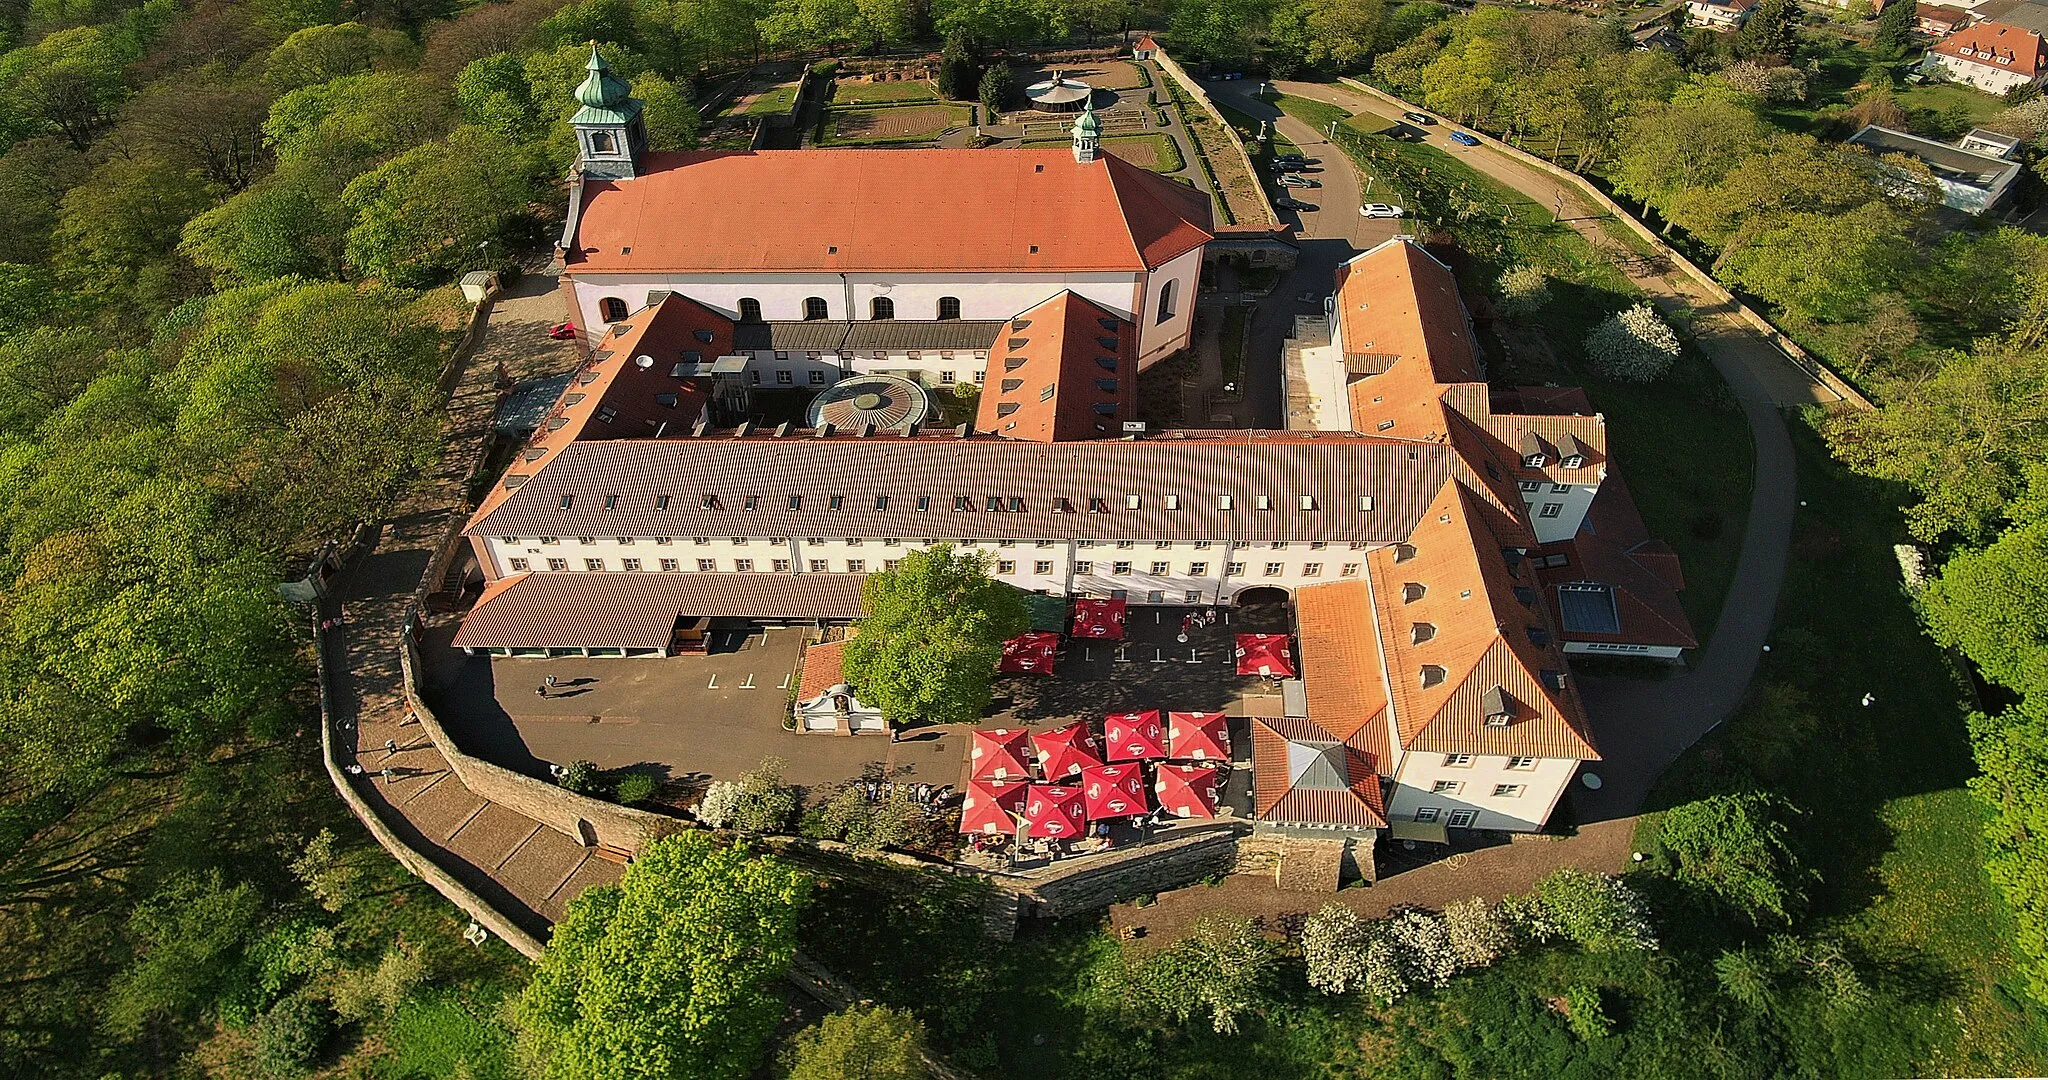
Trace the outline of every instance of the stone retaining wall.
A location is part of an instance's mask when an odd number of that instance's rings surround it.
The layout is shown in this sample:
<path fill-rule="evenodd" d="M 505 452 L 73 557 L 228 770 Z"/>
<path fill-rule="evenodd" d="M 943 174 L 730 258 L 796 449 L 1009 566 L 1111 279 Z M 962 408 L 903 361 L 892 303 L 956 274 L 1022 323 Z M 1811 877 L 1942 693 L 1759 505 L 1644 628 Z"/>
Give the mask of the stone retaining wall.
<path fill-rule="evenodd" d="M 1870 410 L 1875 406 L 1860 392 L 1740 300 L 1705 271 L 1673 248 L 1661 237 L 1584 177 L 1469 127 L 1462 128 L 1486 146 L 1512 157 L 1519 163 L 1544 172 L 1574 187 L 1576 191 L 1594 202 L 1680 268 L 1718 301 L 1728 304 L 1737 316 L 1783 353 L 1790 362 L 1815 381 L 1859 409 Z M 1355 79 L 1345 76 L 1340 83 L 1403 111 L 1421 111 L 1418 107 Z"/>
<path fill-rule="evenodd" d="M 1094 855 L 1075 862 L 1073 869 L 1051 879 L 1021 875 L 1018 884 L 1026 886 L 1022 898 L 1030 905 L 1025 914 L 1059 917 L 1097 911 L 1138 896 L 1185 887 L 1209 877 L 1230 874 L 1236 866 L 1240 832 L 1235 826 L 1198 832 L 1132 849 L 1122 855 Z"/>
<path fill-rule="evenodd" d="M 542 942 L 498 912 L 480 896 L 396 835 L 361 795 L 343 769 L 335 746 L 329 671 L 325 635 L 320 629 L 316 612 L 313 628 L 321 712 L 321 746 L 323 763 L 337 793 L 380 845 L 407 869 L 476 921 L 530 960 L 538 960 L 543 952 Z"/>
<path fill-rule="evenodd" d="M 1238 224 L 1272 226 L 1279 220 L 1248 152 L 1232 126 L 1197 82 L 1161 48 L 1155 54 L 1155 60 L 1165 72 L 1179 83 L 1183 91 L 1198 104 L 1219 127 L 1222 134 L 1232 147 L 1245 168 L 1257 192 L 1258 204 L 1265 216 L 1264 222 L 1242 222 Z M 1198 144 L 1191 151 L 1199 152 L 1199 141 L 1193 131 L 1188 130 L 1190 141 Z M 1227 196 L 1219 189 L 1216 196 L 1228 206 Z M 1219 177 L 1216 181 L 1220 187 L 1221 181 Z"/>
<path fill-rule="evenodd" d="M 462 784 L 476 795 L 555 829 L 587 847 L 602 846 L 631 855 L 652 838 L 689 827 L 689 822 L 581 795 L 464 753 L 418 693 L 417 674 L 421 662 L 413 622 L 408 622 L 399 642 L 404 693 L 408 706 Z"/>

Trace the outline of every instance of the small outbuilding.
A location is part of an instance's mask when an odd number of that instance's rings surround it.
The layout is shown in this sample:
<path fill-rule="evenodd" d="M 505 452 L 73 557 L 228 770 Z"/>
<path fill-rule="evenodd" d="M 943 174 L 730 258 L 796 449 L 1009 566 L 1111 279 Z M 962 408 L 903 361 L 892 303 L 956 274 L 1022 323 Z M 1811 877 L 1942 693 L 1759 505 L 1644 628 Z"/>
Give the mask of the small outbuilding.
<path fill-rule="evenodd" d="M 1132 58 L 1139 61 L 1149 61 L 1155 59 L 1159 50 L 1159 46 L 1151 34 L 1145 33 L 1132 46 Z"/>
<path fill-rule="evenodd" d="M 1055 71 L 1053 78 L 1029 85 L 1024 92 L 1036 111 L 1051 113 L 1076 113 L 1084 111 L 1092 101 L 1095 90 L 1088 84 L 1065 76 L 1063 72 Z"/>
<path fill-rule="evenodd" d="M 843 677 L 844 640 L 812 644 L 804 652 L 801 678 L 794 708 L 798 733 L 849 735 L 886 733 L 889 727 L 879 709 L 860 701 Z"/>

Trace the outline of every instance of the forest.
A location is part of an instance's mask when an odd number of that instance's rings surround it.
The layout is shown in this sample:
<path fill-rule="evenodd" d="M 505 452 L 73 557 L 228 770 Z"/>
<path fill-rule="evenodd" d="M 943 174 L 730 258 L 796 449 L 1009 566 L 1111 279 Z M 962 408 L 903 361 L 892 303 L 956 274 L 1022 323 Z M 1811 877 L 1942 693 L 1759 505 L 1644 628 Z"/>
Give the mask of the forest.
<path fill-rule="evenodd" d="M 0 5 L 0 221 L 0 499 L 0 1069 L 12 1075 L 573 1075 L 599 1038 L 572 1001 L 627 993 L 605 958 L 703 943 L 705 926 L 666 927 L 647 914 L 700 895 L 759 921 L 766 938 L 721 946 L 785 957 L 795 935 L 852 969 L 891 1009 L 841 1014 L 794 1042 L 793 1076 L 854 1047 L 909 1063 L 925 1041 L 984 1069 L 1050 1053 L 985 1029 L 1005 994 L 1085 1014 L 1050 1042 L 1076 1065 L 1173 1076 L 1211 1061 L 1280 1070 L 1322 1058 L 1411 1075 L 1497 1070 L 1503 1046 L 1640 1073 L 1817 1074 L 1845 1046 L 1882 1071 L 2016 1070 L 2041 1054 L 2039 1000 L 2048 998 L 2048 392 L 2048 251 L 2037 234 L 1989 222 L 1945 223 L 1922 175 L 1841 149 L 1839 138 L 1872 121 L 1945 137 L 1977 123 L 2028 138 L 2027 205 L 2039 200 L 2048 101 L 2024 93 L 1971 110 L 1928 105 L 1899 69 L 1912 52 L 1899 33 L 1854 45 L 1774 0 L 1737 36 L 1689 35 L 1678 53 L 1635 51 L 1617 19 L 1365 0 L 1182 0 L 1165 11 L 1101 0 L 533 0 L 464 4 L 441 0 L 33 0 Z M 437 448 L 437 373 L 466 315 L 449 283 L 469 269 L 513 271 L 559 218 L 571 97 L 594 40 L 636 90 L 657 149 L 693 146 L 701 101 L 727 76 L 766 56 L 1098 39 L 1135 26 L 1165 27 L 1182 57 L 1287 74 L 1359 77 L 1589 175 L 1872 396 L 1876 411 L 1809 418 L 1814 439 L 1846 468 L 1801 477 L 1853 541 L 1888 541 L 1895 507 L 1939 568 L 1915 608 L 1935 640 L 1966 655 L 1986 685 L 1968 730 L 1984 849 L 1943 847 L 1924 869 L 1954 900 L 1989 875 L 2009 906 L 1974 909 L 2024 957 L 2015 978 L 1991 960 L 1960 978 L 1997 1018 L 1967 1049 L 1941 1004 L 1960 989 L 1858 934 L 1852 883 L 1815 884 L 1783 836 L 1812 812 L 1765 799 L 1717 803 L 1651 840 L 1650 909 L 1690 925 L 1653 953 L 1533 952 L 1390 1004 L 1277 991 L 1272 959 L 1221 929 L 1190 947 L 1247 958 L 1248 1040 L 1208 1035 L 1213 1001 L 1174 998 L 1174 961 L 1217 970 L 1215 957 L 1126 964 L 1093 928 L 1059 927 L 992 962 L 953 942 L 918 905 L 875 926 L 849 915 L 852 890 L 815 890 L 774 863 L 685 843 L 625 892 L 593 899 L 539 973 L 502 946 L 462 943 L 462 918 L 378 851 L 335 800 L 319 767 L 306 618 L 275 592 L 322 543 L 395 508 Z M 1673 790 L 1717 797 L 1772 787 L 1791 745 L 1753 732 L 1801 715 L 1806 739 L 1843 738 L 1769 684 L 1727 735 L 1727 758 Z M 668 1071 L 746 1076 L 759 1062 L 717 1056 L 721 1038 L 768 1041 L 775 1022 L 750 998 L 733 1025 L 675 1035 Z M 1530 1002 L 1569 992 L 1614 1022 L 1580 1028 Z M 893 964 L 928 947 L 958 969 L 945 978 Z M 1828 598 L 1891 590 L 1873 577 Z M 1744 837 L 1702 854 L 1702 835 Z"/>

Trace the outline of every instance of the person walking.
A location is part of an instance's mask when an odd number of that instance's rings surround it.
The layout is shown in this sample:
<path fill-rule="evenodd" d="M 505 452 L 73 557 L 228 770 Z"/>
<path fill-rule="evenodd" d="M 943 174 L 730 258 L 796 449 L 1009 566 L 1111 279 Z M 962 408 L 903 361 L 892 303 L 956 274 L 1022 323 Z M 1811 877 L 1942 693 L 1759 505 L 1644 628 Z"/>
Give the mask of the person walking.
<path fill-rule="evenodd" d="M 545 683 L 537 687 L 536 692 L 538 696 L 544 699 L 548 697 L 548 687 Z"/>

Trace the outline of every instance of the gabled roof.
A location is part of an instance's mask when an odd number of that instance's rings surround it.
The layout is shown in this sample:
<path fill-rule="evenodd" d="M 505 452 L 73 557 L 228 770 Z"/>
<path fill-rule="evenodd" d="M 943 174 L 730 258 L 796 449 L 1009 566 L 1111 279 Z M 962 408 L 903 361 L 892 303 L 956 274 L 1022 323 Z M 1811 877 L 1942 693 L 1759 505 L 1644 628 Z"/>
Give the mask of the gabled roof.
<path fill-rule="evenodd" d="M 1070 291 L 1064 291 L 1006 323 L 991 349 L 975 427 L 1008 438 L 1044 442 L 1119 437 L 1122 421 L 1135 418 L 1137 328 L 1095 303 Z"/>
<path fill-rule="evenodd" d="M 1296 718 L 1252 718 L 1254 813 L 1259 820 L 1282 824 L 1368 828 L 1386 827 L 1384 803 L 1375 752 L 1357 737 L 1341 741 L 1313 722 Z"/>
<path fill-rule="evenodd" d="M 2048 71 L 2048 49 L 2041 34 L 2031 30 L 1998 22 L 1983 21 L 1957 31 L 1930 47 L 1932 52 L 1959 60 L 2032 78 Z"/>
<path fill-rule="evenodd" d="M 1509 554 L 1486 524 L 1484 504 L 1454 480 L 1446 484 L 1406 543 L 1370 552 L 1365 563 L 1372 580 L 1396 728 L 1404 748 L 1431 752 L 1596 759 L 1584 715 L 1528 559 Z M 1502 727 L 1486 724 L 1485 698 L 1495 687 L 1519 704 L 1514 721 Z"/>
<path fill-rule="evenodd" d="M 710 396 L 699 380 L 688 374 L 692 364 L 732 352 L 734 326 L 727 318 L 682 295 L 656 292 L 650 295 L 650 304 L 610 328 L 506 471 L 511 475 L 530 476 L 556 458 L 564 448 L 576 442 L 685 435 L 702 418 Z M 510 497 L 513 489 L 500 483 L 487 492 L 472 520 L 480 520 Z"/>
<path fill-rule="evenodd" d="M 1296 594 L 1297 633 L 1302 661 L 1308 718 L 1338 739 L 1358 738 L 1360 745 L 1379 751 L 1391 751 L 1387 728 L 1387 700 L 1370 587 L 1363 577 L 1299 589 Z"/>
<path fill-rule="evenodd" d="M 1396 237 L 1339 266 L 1336 301 L 1354 429 L 1399 438 L 1433 441 L 1446 437 L 1444 394 L 1454 384 L 1476 384 L 1484 392 L 1482 363 L 1452 271 L 1411 239 Z"/>
<path fill-rule="evenodd" d="M 802 673 L 796 696 L 798 702 L 812 701 L 832 687 L 845 682 L 843 669 L 845 648 L 849 640 L 813 643 L 804 648 L 802 660 Z"/>
<path fill-rule="evenodd" d="M 1685 585 L 1677 555 L 1666 543 L 1649 536 L 1623 477 L 1611 474 L 1601 486 L 1578 534 L 1569 540 L 1543 546 L 1545 555 L 1564 554 L 1565 564 L 1538 570 L 1550 609 L 1564 640 L 1694 648 L 1699 644 L 1678 595 Z M 1591 614 L 1608 621 L 1612 628 L 1605 630 Z"/>
<path fill-rule="evenodd" d="M 1211 204 L 1203 193 L 1106 155 L 1084 164 L 1062 149 L 715 151 L 645 154 L 636 179 L 585 181 L 578 225 L 564 259 L 567 273 L 895 272 L 899 273 L 1144 271 L 1202 246 L 1210 238 Z"/>

